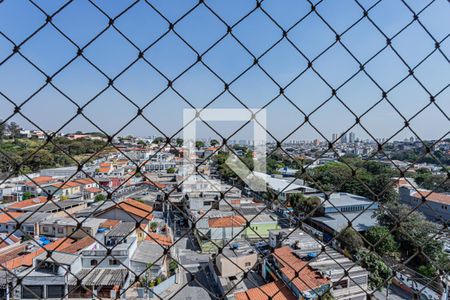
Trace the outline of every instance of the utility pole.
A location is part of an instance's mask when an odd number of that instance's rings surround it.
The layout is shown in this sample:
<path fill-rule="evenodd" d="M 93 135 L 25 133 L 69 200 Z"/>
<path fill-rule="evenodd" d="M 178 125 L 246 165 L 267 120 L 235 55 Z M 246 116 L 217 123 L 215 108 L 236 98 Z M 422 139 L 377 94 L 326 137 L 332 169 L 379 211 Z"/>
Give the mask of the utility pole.
<path fill-rule="evenodd" d="M 448 284 L 448 277 L 446 275 L 442 275 L 444 276 L 441 276 L 441 280 L 443 284 L 444 289 L 442 295 L 441 300 L 448 300 L 449 287 Z"/>
<path fill-rule="evenodd" d="M 389 299 L 389 290 L 390 284 L 388 281 L 386 288 L 386 299 Z"/>

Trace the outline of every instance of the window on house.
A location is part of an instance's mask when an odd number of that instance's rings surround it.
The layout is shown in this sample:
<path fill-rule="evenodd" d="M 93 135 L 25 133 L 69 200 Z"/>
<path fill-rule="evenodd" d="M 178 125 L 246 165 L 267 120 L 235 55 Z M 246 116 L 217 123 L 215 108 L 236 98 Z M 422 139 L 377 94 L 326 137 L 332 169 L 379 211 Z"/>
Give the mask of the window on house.
<path fill-rule="evenodd" d="M 94 259 L 90 261 L 90 265 L 92 266 L 96 266 L 98 263 L 98 261 Z"/>
<path fill-rule="evenodd" d="M 62 234 L 63 232 L 64 234 L 64 229 L 62 228 L 58 228 L 58 233 Z"/>
<path fill-rule="evenodd" d="M 340 289 L 347 288 L 348 286 L 348 280 L 346 279 L 344 280 L 342 280 L 337 283 L 335 287 L 336 289 Z"/>
<path fill-rule="evenodd" d="M 48 227 L 44 226 L 43 229 L 44 232 L 48 232 Z"/>
<path fill-rule="evenodd" d="M 118 265 L 119 263 L 119 261 L 115 259 L 110 259 L 109 261 L 109 265 Z"/>
<path fill-rule="evenodd" d="M 25 299 L 34 299 L 38 298 L 40 299 L 44 298 L 44 286 L 40 285 L 24 285 L 22 288 L 22 298 Z"/>
<path fill-rule="evenodd" d="M 245 267 L 251 267 L 251 262 L 246 262 L 245 265 Z"/>

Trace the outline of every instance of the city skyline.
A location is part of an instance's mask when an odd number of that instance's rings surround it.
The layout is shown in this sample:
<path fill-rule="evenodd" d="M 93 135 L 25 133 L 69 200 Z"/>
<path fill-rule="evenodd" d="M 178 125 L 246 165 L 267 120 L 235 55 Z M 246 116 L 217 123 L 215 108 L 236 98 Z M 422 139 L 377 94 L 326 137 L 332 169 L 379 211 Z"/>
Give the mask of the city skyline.
<path fill-rule="evenodd" d="M 140 107 L 157 97 L 143 112 L 144 116 L 170 137 L 182 127 L 182 111 L 191 105 L 200 108 L 212 101 L 211 108 L 243 108 L 239 101 L 251 108 L 261 108 L 267 104 L 268 130 L 278 140 L 286 138 L 311 140 L 319 137 L 318 132 L 308 123 L 291 136 L 287 136 L 305 120 L 304 112 L 312 125 L 326 137 L 331 137 L 334 132 L 344 132 L 355 123 L 355 115 L 359 117 L 382 98 L 381 88 L 387 91 L 390 104 L 384 100 L 360 118 L 361 124 L 376 137 L 391 137 L 406 123 L 395 108 L 408 120 L 423 108 L 425 109 L 408 123 L 418 136 L 428 139 L 438 139 L 446 136 L 450 121 L 442 112 L 449 114 L 450 107 L 445 79 L 450 77 L 448 58 L 441 54 L 449 52 L 449 41 L 445 40 L 437 51 L 432 37 L 438 40 L 445 39 L 445 7 L 449 4 L 442 0 L 435 2 L 420 15 L 420 21 L 427 26 L 431 36 L 416 24 L 396 35 L 412 18 L 412 13 L 399 1 L 384 2 L 372 8 L 376 1 L 362 1 L 373 22 L 383 28 L 383 33 L 393 37 L 392 48 L 386 46 L 386 38 L 367 19 L 346 31 L 364 12 L 354 1 L 341 2 L 338 8 L 336 3 L 326 1 L 317 5 L 317 11 L 341 36 L 342 44 L 336 42 L 335 34 L 316 14 L 309 14 L 310 7 L 305 3 L 286 2 L 282 7 L 268 0 L 261 5 L 269 13 L 275 16 L 289 39 L 283 38 L 283 31 L 259 9 L 232 29 L 236 39 L 228 36 L 202 57 L 202 63 L 196 64 L 173 83 L 173 88 L 157 95 L 167 87 L 167 81 L 158 71 L 171 80 L 197 61 L 197 54 L 174 33 L 170 32 L 143 55 L 156 69 L 140 60 L 114 81 L 114 88 L 110 87 L 85 108 L 83 113 L 100 128 L 112 135 L 136 116 L 137 108 L 119 93 L 121 92 Z M 104 76 L 84 59 L 76 59 L 53 78 L 51 83 L 78 105 L 82 105 L 109 85 L 107 77 L 114 77 L 138 57 L 139 52 L 114 28 L 110 28 L 84 51 L 85 57 L 104 72 Z M 76 117 L 77 107 L 54 88 L 47 84 L 22 107 L 21 112 L 43 129 L 57 130 L 71 118 L 75 117 L 62 131 L 97 131 L 96 127 L 81 116 Z M 0 76 L 1 119 L 7 119 L 14 111 L 14 104 L 19 105 L 45 83 L 46 77 L 17 55 L 1 65 Z M 77 48 L 53 27 L 48 26 L 29 40 L 19 51 L 45 73 L 52 74 L 76 55 Z M 5 1 L 0 9 L 1 25 L 2 62 L 14 48 L 6 37 L 18 44 L 38 25 L 45 22 L 45 15 L 30 3 L 22 1 Z M 108 19 L 88 2 L 78 1 L 69 5 L 51 21 L 81 47 L 108 25 Z M 124 35 L 133 35 L 133 42 L 142 50 L 166 31 L 169 24 L 142 0 L 116 20 L 114 24 Z M 227 27 L 205 7 L 173 26 L 177 33 L 200 54 L 227 32 Z M 231 24 L 255 7 L 252 1 L 236 1 L 233 6 L 226 6 L 216 1 L 210 1 L 211 9 Z M 157 1 L 153 4 L 173 22 L 197 3 L 187 1 L 174 9 L 169 2 Z M 140 116 L 120 133 L 144 136 L 159 133 Z M 99 0 L 98 6 L 114 17 L 123 7 Z M 313 63 L 314 70 L 307 68 L 307 61 L 295 47 L 311 60 L 330 45 L 330 49 Z M 258 66 L 252 67 L 254 59 L 237 41 L 245 45 L 256 58 L 276 43 L 274 48 L 258 60 Z M 430 57 L 397 87 L 397 82 L 408 75 L 408 66 L 415 67 L 430 52 Z M 365 70 L 376 82 L 361 71 L 341 88 L 340 86 L 361 68 L 355 59 L 365 63 Z M 308 15 L 301 23 L 295 26 L 296 18 L 286 12 L 295 9 L 299 15 Z M 55 12 L 59 4 L 39 1 L 49 13 Z M 364 138 L 370 138 L 358 123 L 352 130 Z M 31 128 L 30 123 L 16 114 L 12 120 Z M 344 9 L 349 13 L 336 19 L 333 14 L 334 9 Z M 415 136 L 408 128 L 393 139 Z M 265 40 L 254 35 L 255 29 L 265 31 Z M 227 123 L 216 126 L 222 133 L 229 129 Z M 420 1 L 410 5 L 418 12 L 422 7 Z M 209 129 L 200 128 L 199 133 L 209 137 Z M 325 102 L 332 94 L 332 88 L 337 88 L 337 96 Z M 9 11 L 21 11 L 23 17 L 17 18 Z M 231 83 L 227 92 L 221 79 Z M 74 17 L 82 13 L 85 19 L 74 21 Z M 370 60 L 375 53 L 385 48 L 381 54 Z M 436 95 L 435 102 L 430 104 L 430 95 Z M 53 113 L 52 107 L 58 107 L 58 113 Z M 236 81 L 232 81 L 248 68 Z M 285 88 L 280 96 L 280 86 Z M 356 57 L 351 56 L 344 46 Z M 290 84 L 300 74 L 299 78 Z"/>

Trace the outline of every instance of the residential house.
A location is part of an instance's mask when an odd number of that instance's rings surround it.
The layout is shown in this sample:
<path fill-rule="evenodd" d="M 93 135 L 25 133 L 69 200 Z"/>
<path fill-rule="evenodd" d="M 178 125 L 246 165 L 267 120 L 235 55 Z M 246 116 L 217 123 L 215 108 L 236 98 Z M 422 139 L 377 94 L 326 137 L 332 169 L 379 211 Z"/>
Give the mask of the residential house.
<path fill-rule="evenodd" d="M 95 187 L 92 187 L 84 189 L 83 193 L 83 197 L 86 199 L 95 199 L 96 196 L 100 194 L 105 194 L 105 192 L 103 189 Z"/>
<path fill-rule="evenodd" d="M 235 300 L 256 300 L 254 299 L 263 300 L 270 300 L 268 299 L 277 300 L 295 300 L 299 299 L 295 297 L 287 286 L 280 280 L 272 282 L 253 288 L 243 291 L 239 291 L 234 293 Z"/>
<path fill-rule="evenodd" d="M 31 271 L 27 269 L 17 275 L 21 280 L 21 284 L 16 288 L 20 289 L 21 299 L 50 299 L 54 298 L 58 299 L 65 298 L 69 291 L 67 284 L 81 268 L 81 258 L 77 255 L 54 251 L 53 251 L 51 257 L 47 257 L 47 253 L 43 253 L 33 259 L 33 270 Z"/>
<path fill-rule="evenodd" d="M 209 230 L 210 228 L 209 234 L 209 238 L 214 241 L 215 240 L 228 241 L 232 239 L 236 239 L 238 240 L 242 238 L 245 232 L 244 228 L 247 222 L 242 216 L 237 215 L 235 216 L 227 216 L 215 218 L 211 218 L 208 220 Z"/>
<path fill-rule="evenodd" d="M 69 237 L 75 239 L 80 239 L 90 235 L 92 236 L 96 234 L 98 229 L 100 225 L 106 221 L 105 219 L 93 218 L 80 218 L 76 219 L 69 217 L 64 218 L 56 218 L 48 219 L 43 221 L 39 223 L 40 232 L 42 235 L 50 237 Z M 78 224 L 81 224 L 80 228 L 78 228 Z"/>
<path fill-rule="evenodd" d="M 111 163 L 107 162 L 102 162 L 104 163 L 100 163 L 99 167 L 96 171 L 96 175 L 99 176 L 108 176 L 113 170 L 113 166 Z"/>
<path fill-rule="evenodd" d="M 141 275 L 141 278 L 146 278 L 151 280 L 162 275 L 167 277 L 168 267 L 168 260 L 167 255 L 164 248 L 159 244 L 154 242 L 150 240 L 145 240 L 139 243 L 136 250 L 131 258 L 131 268 L 136 274 Z"/>
<path fill-rule="evenodd" d="M 16 219 L 24 213 L 20 212 L 6 212 L 4 213 L 0 213 L 0 232 L 10 232 L 11 229 L 15 230 L 16 228 L 15 224 L 16 225 L 17 224 Z M 10 220 L 11 221 L 15 223 L 13 227 L 11 228 L 9 224 Z"/>
<path fill-rule="evenodd" d="M 39 226 L 40 222 L 44 221 L 48 218 L 52 216 L 52 214 L 43 212 L 24 212 L 13 220 L 9 220 L 7 223 L 7 227 L 8 233 L 14 233 L 15 236 L 21 237 L 25 236 L 30 237 L 40 236 L 40 230 Z M 18 224 L 20 224 L 20 228 L 16 229 Z"/>
<path fill-rule="evenodd" d="M 71 196 L 77 195 L 81 195 L 81 189 L 82 185 L 74 181 L 68 181 L 70 182 L 62 183 L 58 183 L 50 185 L 45 187 L 46 192 L 49 194 L 62 199 L 67 198 L 65 199 L 71 198 Z"/>
<path fill-rule="evenodd" d="M 0 199 L 3 203 L 10 202 L 20 201 L 22 198 L 22 194 L 23 194 L 22 190 L 22 186 L 20 184 L 9 182 L 4 183 L 0 184 Z"/>
<path fill-rule="evenodd" d="M 325 252 L 320 252 L 315 258 L 308 257 L 310 267 L 315 270 L 328 277 L 334 285 L 331 293 L 334 299 L 357 300 L 365 300 L 367 297 L 366 291 L 369 290 L 368 281 L 369 272 L 332 248 L 327 247 Z"/>
<path fill-rule="evenodd" d="M 102 243 L 95 242 L 95 243 L 81 251 L 82 253 L 82 262 L 83 268 L 130 268 L 130 260 L 134 253 L 137 247 L 137 239 L 135 229 L 135 222 L 122 222 L 104 234 Z M 108 248 L 111 252 L 111 255 L 108 255 Z"/>
<path fill-rule="evenodd" d="M 400 193 L 400 201 L 405 204 L 417 209 L 417 210 L 421 212 L 431 221 L 446 222 L 450 221 L 450 194 L 433 192 L 428 190 L 421 189 L 417 191 L 413 189 L 406 187 L 400 187 L 399 191 Z"/>
<path fill-rule="evenodd" d="M 29 193 L 35 197 L 39 195 L 43 194 L 46 189 L 47 186 L 54 184 L 58 182 L 58 179 L 55 178 L 51 176 L 40 176 L 32 178 L 32 181 L 30 180 L 23 183 L 22 188 L 22 192 L 25 193 Z"/>
<path fill-rule="evenodd" d="M 242 241 L 238 242 L 232 242 L 230 246 L 223 249 L 222 252 L 215 257 L 215 265 L 221 277 L 228 277 L 237 276 L 247 272 L 255 266 L 258 260 L 257 254 L 253 247 L 248 244 L 248 242 Z"/>
<path fill-rule="evenodd" d="M 138 222 L 146 224 L 153 220 L 153 215 L 151 214 L 153 210 L 152 206 L 143 203 L 129 198 L 128 199 L 113 205 L 97 213 L 96 217 L 107 219 L 116 220 L 120 220 L 124 222 Z"/>
<path fill-rule="evenodd" d="M 4 233 L 0 233 L 0 248 L 3 252 L 4 248 L 10 247 L 8 246 L 19 244 L 21 240 L 20 237 L 19 237 L 14 234 Z"/>
<path fill-rule="evenodd" d="M 163 234 L 152 232 L 148 232 L 145 236 L 145 240 L 151 241 L 156 243 L 164 247 L 168 247 L 172 245 L 173 243 L 173 238 L 171 234 L 170 233 L 168 234 L 163 235 Z"/>
<path fill-rule="evenodd" d="M 74 215 L 77 212 L 87 207 L 87 203 L 83 201 L 76 200 L 72 200 L 58 201 L 52 200 L 54 201 L 49 201 L 43 204 L 21 208 L 25 212 L 37 212 L 52 213 L 54 217 L 66 217 L 70 215 Z"/>
<path fill-rule="evenodd" d="M 318 253 L 322 249 L 322 245 L 313 237 L 302 230 L 298 228 L 295 229 L 291 228 L 286 228 L 282 229 L 272 230 L 269 233 L 269 246 L 272 248 L 276 248 L 284 246 L 289 246 L 293 247 L 297 249 L 302 249 L 306 254 L 313 253 L 313 254 Z"/>
<path fill-rule="evenodd" d="M 330 290 L 332 285 L 331 280 L 315 270 L 306 262 L 297 257 L 289 246 L 285 246 L 280 248 L 275 249 L 271 262 L 267 263 L 264 267 L 269 269 L 266 270 L 275 274 L 279 274 L 280 279 L 287 285 L 297 299 L 318 299 Z"/>
<path fill-rule="evenodd" d="M 19 201 L 10 205 L 6 207 L 8 211 L 12 211 L 21 212 L 27 211 L 30 208 L 36 208 L 41 206 L 49 201 L 46 196 L 38 196 L 40 197 L 36 197 L 25 200 Z"/>
<path fill-rule="evenodd" d="M 91 178 L 81 178 L 79 179 L 73 180 L 73 182 L 79 183 L 82 191 L 89 188 L 97 188 L 99 187 L 98 182 Z"/>
<path fill-rule="evenodd" d="M 46 250 L 50 251 L 57 250 L 61 251 L 70 246 L 73 242 L 75 241 L 69 238 L 60 238 L 46 245 L 37 245 L 34 240 L 28 242 L 25 251 L 20 252 L 19 255 L 12 257 L 3 263 L 3 266 L 9 270 L 14 270 L 19 269 L 25 267 L 32 267 L 34 258 L 47 251 Z"/>

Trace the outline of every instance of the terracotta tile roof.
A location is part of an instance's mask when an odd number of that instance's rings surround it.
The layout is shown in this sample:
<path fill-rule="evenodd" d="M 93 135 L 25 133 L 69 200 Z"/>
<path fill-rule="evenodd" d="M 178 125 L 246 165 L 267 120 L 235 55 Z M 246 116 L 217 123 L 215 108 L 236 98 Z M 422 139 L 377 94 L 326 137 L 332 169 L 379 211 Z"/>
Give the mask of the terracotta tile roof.
<path fill-rule="evenodd" d="M 5 223 L 14 219 L 22 215 L 24 213 L 20 212 L 9 212 L 7 213 L 1 213 L 0 216 L 0 223 Z"/>
<path fill-rule="evenodd" d="M 100 225 L 99 227 L 104 228 L 106 228 L 111 229 L 115 227 L 120 223 L 122 222 L 119 220 L 115 220 L 109 219 L 107 220 Z"/>
<path fill-rule="evenodd" d="M 95 240 L 89 236 L 86 236 L 60 251 L 61 252 L 69 253 L 72 254 L 76 254 L 81 250 L 89 246 L 94 243 L 95 243 Z"/>
<path fill-rule="evenodd" d="M 151 220 L 153 219 L 153 215 L 151 213 L 153 210 L 152 206 L 143 203 L 129 198 L 124 201 L 119 203 L 112 207 L 116 207 L 120 208 L 129 213 L 137 216 L 143 219 Z"/>
<path fill-rule="evenodd" d="M 27 248 L 27 244 L 24 243 L 19 245 L 11 247 L 7 249 L 2 249 L 1 253 L 0 254 L 0 263 L 2 264 L 15 258 L 18 257 L 19 254 L 25 252 Z"/>
<path fill-rule="evenodd" d="M 158 188 L 162 189 L 166 187 L 166 184 L 161 183 L 153 181 L 153 182 L 148 181 L 144 181 L 143 183 L 142 181 L 142 184 L 146 184 L 152 186 L 154 186 Z"/>
<path fill-rule="evenodd" d="M 417 192 L 413 192 L 412 197 L 418 198 L 422 198 L 420 197 L 425 196 L 427 200 L 427 201 L 431 201 L 436 202 L 447 205 L 450 205 L 450 195 L 445 194 L 441 193 L 438 193 L 427 190 L 422 190 L 421 189 L 420 194 Z"/>
<path fill-rule="evenodd" d="M 3 266 L 11 270 L 23 266 L 31 267 L 33 263 L 33 259 L 38 256 L 46 250 L 42 249 L 44 248 L 48 250 L 52 250 L 57 249 L 59 252 L 72 244 L 73 240 L 69 238 L 61 238 L 43 247 L 39 247 L 36 251 L 30 253 L 22 256 L 16 257 L 13 259 L 6 262 Z"/>
<path fill-rule="evenodd" d="M 159 234 L 157 233 L 151 232 L 146 235 L 146 240 L 153 241 L 156 243 L 157 243 L 162 246 L 171 246 L 173 242 L 171 237 L 169 236 Z"/>
<path fill-rule="evenodd" d="M 55 181 L 56 180 L 52 178 L 54 177 L 48 176 L 39 176 L 31 179 L 34 181 L 27 181 L 25 184 L 25 185 L 30 186 L 34 186 L 37 184 L 39 185 L 44 184 Z"/>
<path fill-rule="evenodd" d="M 296 298 L 285 284 L 281 281 L 277 281 L 275 282 L 271 282 L 256 288 L 253 288 L 246 291 L 240 292 L 235 293 L 235 300 L 269 300 L 269 296 L 273 300 L 295 300 Z"/>
<path fill-rule="evenodd" d="M 6 235 L 0 238 L 0 249 L 12 245 L 21 241 L 21 239 L 13 234 L 12 234 L 8 236 L 8 234 L 4 234 Z"/>
<path fill-rule="evenodd" d="M 225 216 L 227 217 L 211 218 L 208 221 L 208 223 L 210 228 L 219 228 L 234 227 L 238 227 L 246 225 L 246 221 L 243 217 L 239 216 Z"/>
<path fill-rule="evenodd" d="M 294 254 L 289 246 L 285 246 L 280 248 L 275 249 L 274 256 L 283 267 L 279 270 L 301 291 L 304 292 L 321 287 L 322 286 L 330 283 L 330 280 L 328 278 L 324 277 L 318 272 L 314 271 L 308 264 L 308 263 L 300 259 Z"/>
<path fill-rule="evenodd" d="M 106 167 L 110 168 L 111 166 L 111 164 L 107 162 L 103 162 L 105 163 L 100 163 L 99 167 L 100 166 L 101 167 Z"/>
<path fill-rule="evenodd" d="M 108 173 L 110 170 L 109 166 L 108 168 L 104 167 L 100 167 L 102 168 L 99 168 L 98 172 L 101 173 Z"/>
<path fill-rule="evenodd" d="M 82 178 L 80 179 L 74 180 L 74 182 L 84 185 L 96 183 L 96 181 L 90 178 Z"/>
<path fill-rule="evenodd" d="M 92 188 L 87 188 L 84 190 L 90 193 L 99 193 L 103 192 L 103 190 L 99 188 L 91 187 Z"/>
<path fill-rule="evenodd" d="M 75 187 L 80 186 L 80 184 L 72 181 L 68 181 L 70 182 L 62 183 L 58 183 L 51 185 L 54 187 L 62 189 L 72 188 Z"/>
<path fill-rule="evenodd" d="M 39 196 L 39 197 L 32 198 L 14 203 L 13 204 L 8 206 L 7 208 L 10 209 L 24 208 L 40 204 L 47 202 L 47 197 L 43 196 Z"/>

